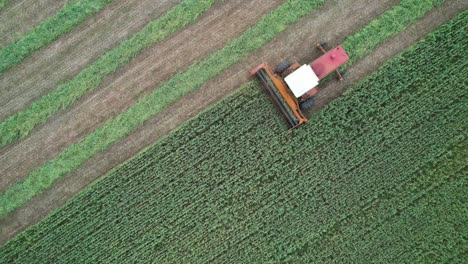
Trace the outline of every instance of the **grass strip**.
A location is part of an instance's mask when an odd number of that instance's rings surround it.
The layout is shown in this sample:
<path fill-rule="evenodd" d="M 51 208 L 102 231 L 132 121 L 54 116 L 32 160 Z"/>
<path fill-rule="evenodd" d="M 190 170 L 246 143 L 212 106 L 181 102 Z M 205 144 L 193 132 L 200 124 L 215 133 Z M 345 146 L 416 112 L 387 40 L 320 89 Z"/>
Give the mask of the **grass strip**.
<path fill-rule="evenodd" d="M 373 21 L 345 40 L 342 45 L 347 52 L 350 58 L 348 63 L 346 65 L 348 66 L 358 60 L 370 53 L 378 45 L 387 39 L 397 34 L 402 31 L 416 20 L 424 15 L 433 8 L 441 5 L 446 0 L 401 0 L 399 4 L 385 13 L 377 19 Z"/>
<path fill-rule="evenodd" d="M 86 18 L 95 14 L 113 1 L 114 0 L 75 0 L 64 5 L 64 7 L 56 14 L 48 18 L 30 31 L 22 38 L 16 42 L 5 47 L 0 52 L 0 74 L 15 65 L 20 63 L 33 52 L 44 47 L 65 33 L 69 32 L 86 19 Z M 7 1 L 3 1 L 3 6 L 9 2 Z M 1 9 L 2 2 L 0 2 L 0 7 Z"/>
<path fill-rule="evenodd" d="M 377 72 L 350 88 L 350 92 L 330 104 L 306 125 L 289 133 L 258 85 L 253 82 L 185 124 L 177 130 L 117 168 L 72 199 L 65 205 L 0 248 L 1 262 L 33 263 L 39 260 L 52 263 L 97 262 L 130 262 L 134 260 L 167 263 L 268 263 L 273 262 L 314 263 L 314 247 L 301 246 L 311 241 L 322 244 L 320 233 L 324 227 L 329 231 L 330 244 L 350 249 L 357 262 L 374 253 L 381 254 L 380 262 L 416 262 L 421 249 L 427 249 L 435 241 L 437 245 L 424 253 L 443 258 L 448 249 L 455 253 L 466 248 L 465 243 L 457 243 L 466 226 L 464 218 L 466 178 L 458 173 L 467 165 L 466 92 L 463 81 L 466 77 L 466 63 L 461 52 L 466 50 L 467 11 L 387 63 Z M 338 262 L 347 256 L 324 247 L 321 255 L 331 255 L 323 262 Z M 365 232 L 366 241 L 354 231 L 368 228 L 374 232 Z M 431 214 L 431 202 L 446 201 Z M 428 209 L 419 218 L 411 214 L 420 208 Z M 388 248 L 404 250 L 404 256 L 397 251 L 380 253 Z M 341 237 L 345 228 L 350 228 L 351 237 Z M 442 178 L 437 169 L 450 168 Z M 358 240 L 356 244 L 348 244 L 347 238 Z M 442 226 L 442 232 L 434 232 L 433 228 Z M 418 224 L 418 219 L 425 219 L 424 224 Z M 420 235 L 415 230 L 428 230 Z M 295 256 L 299 261 L 286 261 Z M 439 81 L 432 81 L 435 73 Z M 430 220 L 423 216 L 430 212 Z"/>
<path fill-rule="evenodd" d="M 54 159 L 48 162 L 42 167 L 30 173 L 24 181 L 16 184 L 5 191 L 0 198 L 0 216 L 12 211 L 19 207 L 35 195 L 48 188 L 52 183 L 63 175 L 75 169 L 92 156 L 108 147 L 119 139 L 123 138 L 150 118 L 181 97 L 200 86 L 209 79 L 214 77 L 244 57 L 273 39 L 275 35 L 285 30 L 290 25 L 322 4 L 326 0 L 289 0 L 271 13 L 264 16 L 258 24 L 250 28 L 239 37 L 233 40 L 224 48 L 212 54 L 207 58 L 193 65 L 186 71 L 177 75 L 143 98 L 125 112 L 109 120 L 102 126 L 78 143 L 68 147 Z M 55 104 L 57 111 L 62 105 L 55 102 L 57 96 L 50 94 L 45 98 L 41 99 L 41 109 L 48 114 L 38 120 L 43 120 L 52 114 L 50 104 Z M 194 12 L 185 5 L 181 9 L 177 8 L 177 16 L 170 15 L 171 19 L 178 21 L 187 12 Z M 69 94 L 76 91 L 64 89 L 57 89 L 60 98 L 69 98 Z M 17 122 L 22 118 L 12 119 L 14 126 L 24 125 L 33 123 L 22 124 Z M 11 131 L 11 129 L 5 129 L 0 125 L 0 133 Z M 41 115 L 30 109 L 28 115 Z M 130 48 L 130 43 L 123 46 Z M 27 129 L 32 130 L 32 126 Z"/>
<path fill-rule="evenodd" d="M 0 147 L 16 141 L 29 135 L 32 130 L 38 125 L 45 123 L 54 113 L 69 106 L 88 91 L 94 89 L 108 76 L 124 65 L 144 49 L 161 41 L 179 29 L 195 21 L 198 16 L 210 8 L 215 0 L 185 0 L 167 12 L 164 16 L 149 23 L 144 28 L 129 39 L 124 41 L 116 48 L 108 52 L 91 65 L 82 71 L 70 81 L 60 85 L 55 89 L 46 95 L 37 100 L 28 108 L 20 111 L 8 118 L 0 124 Z"/>

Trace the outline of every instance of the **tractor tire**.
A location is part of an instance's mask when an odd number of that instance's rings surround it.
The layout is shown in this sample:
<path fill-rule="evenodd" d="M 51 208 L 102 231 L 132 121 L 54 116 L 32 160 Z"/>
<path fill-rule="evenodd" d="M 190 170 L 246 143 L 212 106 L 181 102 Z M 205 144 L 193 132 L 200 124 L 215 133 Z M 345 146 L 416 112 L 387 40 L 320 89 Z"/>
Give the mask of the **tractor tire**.
<path fill-rule="evenodd" d="M 341 75 L 344 79 L 347 78 L 348 74 L 348 72 L 346 71 L 341 71 L 340 73 Z"/>
<path fill-rule="evenodd" d="M 275 72 L 276 74 L 280 75 L 287 69 L 291 66 L 288 62 L 283 62 L 281 63 L 276 67 Z"/>
<path fill-rule="evenodd" d="M 315 105 L 315 98 L 311 97 L 313 98 L 310 98 L 300 103 L 300 106 L 301 110 L 306 110 L 310 108 L 314 105 Z"/>

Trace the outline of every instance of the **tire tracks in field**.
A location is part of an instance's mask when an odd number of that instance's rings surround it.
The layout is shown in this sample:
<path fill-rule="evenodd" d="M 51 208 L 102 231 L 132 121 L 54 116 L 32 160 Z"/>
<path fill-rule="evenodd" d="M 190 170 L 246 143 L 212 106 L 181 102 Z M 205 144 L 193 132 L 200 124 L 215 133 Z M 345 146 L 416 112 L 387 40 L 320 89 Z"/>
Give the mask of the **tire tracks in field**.
<path fill-rule="evenodd" d="M 33 101 L 45 95 L 62 83 L 71 79 L 106 52 L 118 46 L 121 42 L 141 29 L 149 22 L 161 16 L 180 0 L 162 0 L 156 2 L 149 0 L 142 1 L 132 0 L 113 2 L 97 14 L 88 18 L 75 29 L 63 35 L 43 49 L 32 54 L 18 65 L 0 75 L 0 121 L 31 105 Z"/>
<path fill-rule="evenodd" d="M 58 11 L 63 7 L 65 3 L 72 1 L 70 0 L 23 0 L 21 1 L 14 1 L 5 6 L 5 9 L 0 11 L 0 37 L 0 49 L 9 44 L 13 43 L 18 40 L 30 30 L 32 29 L 50 16 L 54 15 Z"/>

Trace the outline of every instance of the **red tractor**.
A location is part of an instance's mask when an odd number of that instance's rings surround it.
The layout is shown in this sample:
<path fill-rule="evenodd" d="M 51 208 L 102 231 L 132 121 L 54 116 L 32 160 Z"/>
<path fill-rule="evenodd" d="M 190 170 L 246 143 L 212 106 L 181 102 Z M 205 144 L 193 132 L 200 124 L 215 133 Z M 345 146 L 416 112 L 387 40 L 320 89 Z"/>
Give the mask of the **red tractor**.
<path fill-rule="evenodd" d="M 329 74 L 334 71 L 338 74 L 339 79 L 343 81 L 343 77 L 337 69 L 350 59 L 341 45 L 327 52 L 323 47 L 326 43 L 317 43 L 317 47 L 325 54 L 309 64 L 300 65 L 298 62 L 291 65 L 287 63 L 281 63 L 274 72 L 267 63 L 263 63 L 254 68 L 250 73 L 251 76 L 255 75 L 274 104 L 287 123 L 289 129 L 295 128 L 309 120 L 301 112 L 313 105 L 314 99 L 313 97 L 317 94 L 319 81 L 323 79 Z"/>

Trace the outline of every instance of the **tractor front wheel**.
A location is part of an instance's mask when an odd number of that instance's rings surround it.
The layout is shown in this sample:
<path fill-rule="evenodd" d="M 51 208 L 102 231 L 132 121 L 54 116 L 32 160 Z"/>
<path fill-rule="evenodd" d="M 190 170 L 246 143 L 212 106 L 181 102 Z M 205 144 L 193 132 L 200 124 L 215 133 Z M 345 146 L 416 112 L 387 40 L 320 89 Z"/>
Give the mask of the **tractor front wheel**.
<path fill-rule="evenodd" d="M 275 72 L 276 74 L 280 75 L 287 69 L 291 66 L 290 63 L 286 62 L 283 62 L 281 63 L 276 67 Z"/>
<path fill-rule="evenodd" d="M 300 106 L 301 110 L 306 110 L 310 108 L 314 105 L 315 105 L 315 98 L 312 97 L 300 103 Z"/>
<path fill-rule="evenodd" d="M 341 71 L 340 74 L 344 80 L 346 77 L 347 79 L 348 73 L 347 71 Z"/>
<path fill-rule="evenodd" d="M 328 42 L 326 41 L 321 41 L 319 42 L 320 46 L 324 47 L 328 46 Z"/>

